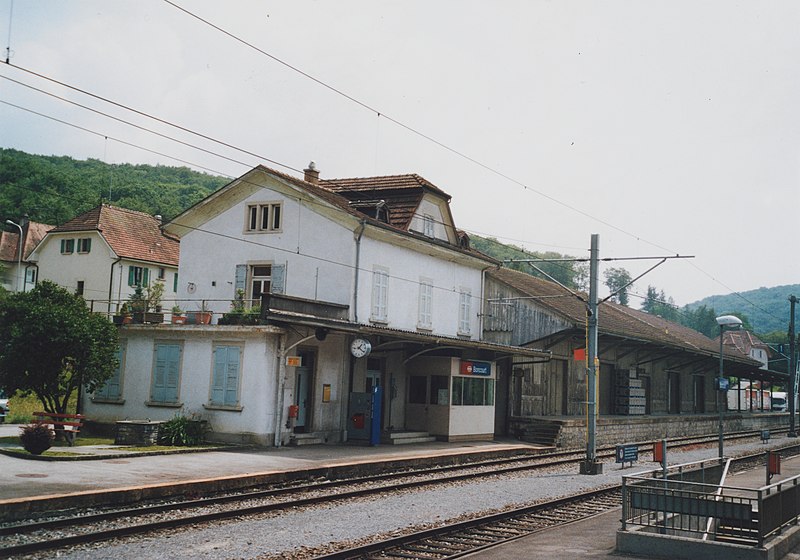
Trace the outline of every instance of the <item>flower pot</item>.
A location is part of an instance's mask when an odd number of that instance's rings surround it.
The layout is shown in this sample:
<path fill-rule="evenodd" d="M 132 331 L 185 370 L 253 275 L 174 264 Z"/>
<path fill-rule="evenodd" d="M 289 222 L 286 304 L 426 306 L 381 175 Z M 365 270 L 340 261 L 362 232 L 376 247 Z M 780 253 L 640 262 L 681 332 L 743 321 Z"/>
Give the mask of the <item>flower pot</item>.
<path fill-rule="evenodd" d="M 184 315 L 174 315 L 173 313 L 171 320 L 172 324 L 177 324 L 181 325 L 186 324 L 188 318 Z"/>

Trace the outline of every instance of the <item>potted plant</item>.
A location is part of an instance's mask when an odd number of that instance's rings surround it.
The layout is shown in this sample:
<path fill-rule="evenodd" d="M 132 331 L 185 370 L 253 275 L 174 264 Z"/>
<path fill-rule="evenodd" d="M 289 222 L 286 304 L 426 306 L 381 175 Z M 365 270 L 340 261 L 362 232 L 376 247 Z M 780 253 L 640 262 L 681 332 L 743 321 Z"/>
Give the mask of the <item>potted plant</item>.
<path fill-rule="evenodd" d="M 183 311 L 179 305 L 174 305 L 171 310 L 171 320 L 172 324 L 185 324 L 187 318 Z"/>
<path fill-rule="evenodd" d="M 199 312 L 196 312 L 196 324 L 211 324 L 212 312 L 208 308 L 206 302 L 202 301 Z"/>
<path fill-rule="evenodd" d="M 112 319 L 115 325 L 120 325 L 127 324 L 131 323 L 132 319 L 130 308 L 128 303 L 124 302 L 120 308 L 117 314 L 113 315 Z"/>
<path fill-rule="evenodd" d="M 55 437 L 53 430 L 46 423 L 36 422 L 21 427 L 19 437 L 24 449 L 30 453 L 36 455 L 40 455 L 45 451 L 51 447 Z"/>

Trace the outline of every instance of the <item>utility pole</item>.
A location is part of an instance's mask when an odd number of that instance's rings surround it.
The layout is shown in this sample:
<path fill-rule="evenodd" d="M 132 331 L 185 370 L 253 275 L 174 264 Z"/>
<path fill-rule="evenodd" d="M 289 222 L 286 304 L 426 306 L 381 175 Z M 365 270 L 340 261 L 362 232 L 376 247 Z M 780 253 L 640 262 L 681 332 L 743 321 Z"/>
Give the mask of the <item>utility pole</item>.
<path fill-rule="evenodd" d="M 599 234 L 592 234 L 591 238 L 590 261 L 590 276 L 589 299 L 587 306 L 587 439 L 586 459 L 580 464 L 580 474 L 602 474 L 604 464 L 597 462 L 596 451 L 596 424 L 597 402 L 596 380 L 599 361 L 597 357 L 598 343 L 598 280 L 599 258 Z"/>
<path fill-rule="evenodd" d="M 797 433 L 795 427 L 795 418 L 796 412 L 795 395 L 797 390 L 796 375 L 797 366 L 796 361 L 795 308 L 797 299 L 794 295 L 790 295 L 789 299 L 790 305 L 790 315 L 788 336 L 789 338 L 789 361 L 788 365 L 789 383 L 789 393 L 788 398 L 789 402 L 790 422 L 789 430 L 787 436 L 790 437 L 797 437 Z"/>

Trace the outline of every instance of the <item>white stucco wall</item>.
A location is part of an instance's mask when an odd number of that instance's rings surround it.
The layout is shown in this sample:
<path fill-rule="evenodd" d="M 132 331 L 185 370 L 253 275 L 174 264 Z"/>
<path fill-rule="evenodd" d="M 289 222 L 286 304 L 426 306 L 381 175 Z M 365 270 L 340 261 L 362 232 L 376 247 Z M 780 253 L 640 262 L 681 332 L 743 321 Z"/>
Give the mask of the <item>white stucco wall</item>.
<path fill-rule="evenodd" d="M 122 377 L 121 404 L 94 402 L 90 397 L 85 400 L 84 413 L 92 420 L 109 423 L 119 420 L 167 420 L 178 414 L 195 415 L 209 422 L 214 432 L 211 439 L 272 445 L 275 428 L 275 395 L 277 390 L 276 353 L 279 329 L 272 327 L 257 327 L 155 326 L 137 325 L 121 327 L 120 337 L 126 347 Z M 209 408 L 214 344 L 241 345 L 243 349 L 240 371 L 239 400 L 240 411 Z M 182 343 L 178 406 L 158 406 L 150 403 L 155 342 Z"/>
<path fill-rule="evenodd" d="M 432 333 L 456 337 L 459 333 L 459 292 L 466 289 L 471 293 L 470 330 L 469 338 L 476 340 L 480 338 L 478 315 L 481 309 L 481 264 L 477 261 L 470 266 L 438 256 L 423 253 L 408 247 L 393 244 L 365 235 L 361 247 L 358 311 L 359 322 L 365 323 L 370 321 L 372 300 L 372 271 L 379 266 L 389 271 L 388 308 L 388 327 L 414 331 L 418 329 L 418 313 L 420 283 L 423 278 L 433 283 L 432 302 Z"/>
<path fill-rule="evenodd" d="M 287 295 L 349 305 L 352 293 L 354 250 L 353 232 L 320 213 L 320 209 L 311 202 L 301 200 L 273 181 L 265 181 L 262 188 L 257 188 L 244 199 L 212 216 L 200 227 L 185 234 L 181 240 L 180 278 L 178 294 L 181 299 L 197 301 L 184 305 L 189 310 L 199 306 L 199 300 L 209 300 L 210 307 L 216 313 L 228 312 L 235 293 L 235 274 L 237 265 L 260 263 L 286 266 L 285 291 Z M 247 204 L 282 202 L 282 227 L 279 232 L 245 232 Z M 186 290 L 190 282 L 197 286 L 193 294 Z"/>

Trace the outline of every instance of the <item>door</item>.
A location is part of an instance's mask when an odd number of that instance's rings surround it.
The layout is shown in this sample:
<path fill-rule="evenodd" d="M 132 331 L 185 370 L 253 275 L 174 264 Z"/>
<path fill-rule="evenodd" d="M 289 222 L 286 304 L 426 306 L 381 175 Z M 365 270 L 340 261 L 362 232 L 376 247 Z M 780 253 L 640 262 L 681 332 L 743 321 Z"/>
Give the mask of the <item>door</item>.
<path fill-rule="evenodd" d="M 310 352 L 300 352 L 302 366 L 295 368 L 295 403 L 298 407 L 298 414 L 294 431 L 297 433 L 305 433 L 311 430 L 311 417 L 312 399 L 311 392 L 313 384 L 314 358 L 314 354 Z"/>
<path fill-rule="evenodd" d="M 693 408 L 695 413 L 705 413 L 705 385 L 704 383 L 705 379 L 703 375 L 693 376 L 693 392 L 694 406 Z"/>
<path fill-rule="evenodd" d="M 670 413 L 677 414 L 681 413 L 681 405 L 680 400 L 681 396 L 680 389 L 680 377 L 678 372 L 668 372 L 668 409 Z"/>

